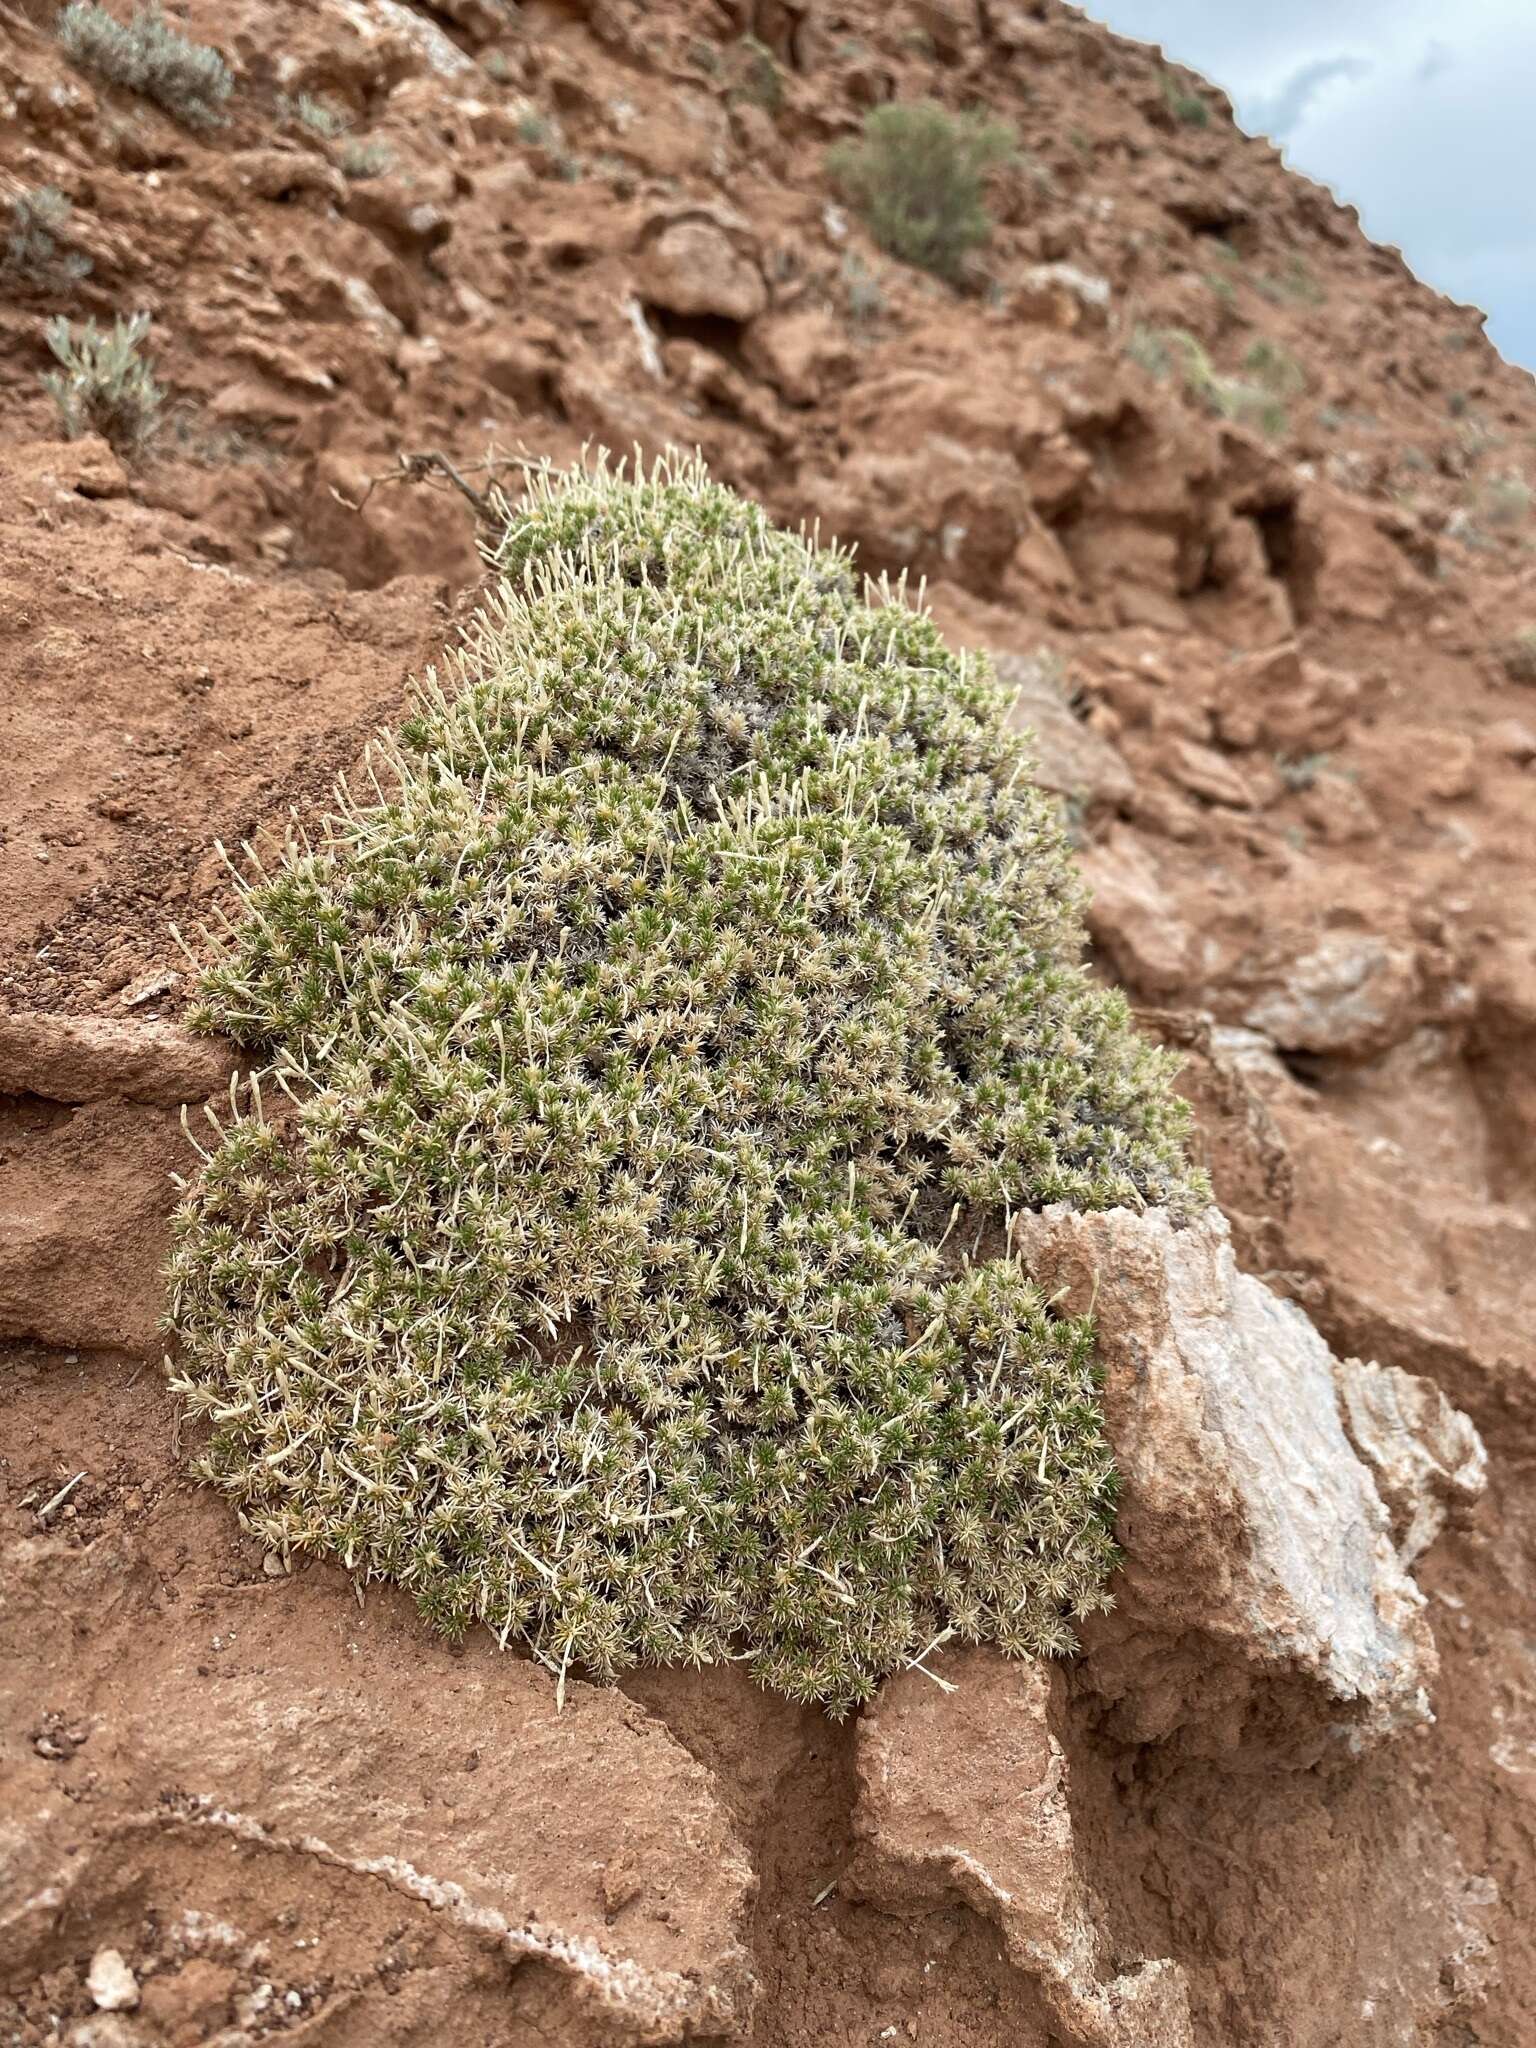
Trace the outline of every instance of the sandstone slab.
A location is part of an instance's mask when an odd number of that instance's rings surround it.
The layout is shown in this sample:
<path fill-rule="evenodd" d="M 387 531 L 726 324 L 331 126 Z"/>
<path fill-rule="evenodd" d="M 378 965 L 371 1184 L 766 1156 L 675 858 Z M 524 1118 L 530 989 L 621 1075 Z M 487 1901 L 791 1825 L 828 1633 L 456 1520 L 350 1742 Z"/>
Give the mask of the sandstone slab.
<path fill-rule="evenodd" d="M 1014 1968 L 1035 1981 L 1052 2035 L 1079 2048 L 1193 2048 L 1184 1972 L 1167 1958 L 1128 1964 L 1112 1956 L 1096 1921 L 1095 1900 L 1077 1862 L 1067 1792 L 1068 1760 L 1047 1719 L 1051 1678 L 1041 1665 L 971 1648 L 889 1681 L 857 1730 L 859 1885 L 866 1895 L 887 1907 L 907 1910 L 958 1896 L 997 1925 Z"/>
<path fill-rule="evenodd" d="M 640 295 L 648 302 L 676 315 L 715 317 L 743 324 L 756 318 L 767 306 L 767 288 L 757 262 L 713 219 L 684 218 L 668 224 L 643 249 L 639 267 Z"/>
<path fill-rule="evenodd" d="M 238 1063 L 226 1041 L 199 1036 L 169 1021 L 20 1012 L 0 1018 L 0 1093 L 37 1095 L 53 1102 L 82 1103 L 120 1099 L 164 1107 L 203 1100 L 227 1087 Z"/>
<path fill-rule="evenodd" d="M 1038 781 L 1047 788 L 1085 805 L 1114 806 L 1131 801 L 1135 782 L 1123 757 L 1112 743 L 1075 716 L 1045 663 L 1038 658 L 1003 654 L 994 658 L 999 682 L 1017 692 L 1008 723 L 1014 728 L 1029 733 Z"/>

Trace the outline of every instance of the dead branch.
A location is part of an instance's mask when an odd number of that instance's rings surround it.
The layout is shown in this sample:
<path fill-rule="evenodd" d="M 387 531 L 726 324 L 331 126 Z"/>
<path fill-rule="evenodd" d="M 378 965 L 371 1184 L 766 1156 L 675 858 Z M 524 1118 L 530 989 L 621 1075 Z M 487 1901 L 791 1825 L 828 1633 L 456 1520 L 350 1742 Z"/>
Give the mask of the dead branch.
<path fill-rule="evenodd" d="M 392 469 L 370 478 L 360 497 L 354 501 L 333 485 L 330 494 L 350 511 L 361 512 L 376 488 L 391 484 L 425 484 L 432 488 L 456 490 L 469 502 L 479 523 L 492 524 L 498 517 L 498 506 L 506 501 L 498 480 L 503 471 L 539 472 L 548 467 L 546 459 L 491 453 L 481 462 L 465 465 L 462 470 L 445 454 L 437 450 L 409 452 L 401 450 Z M 468 475 L 483 474 L 489 479 L 484 489 L 476 489 L 468 480 Z"/>

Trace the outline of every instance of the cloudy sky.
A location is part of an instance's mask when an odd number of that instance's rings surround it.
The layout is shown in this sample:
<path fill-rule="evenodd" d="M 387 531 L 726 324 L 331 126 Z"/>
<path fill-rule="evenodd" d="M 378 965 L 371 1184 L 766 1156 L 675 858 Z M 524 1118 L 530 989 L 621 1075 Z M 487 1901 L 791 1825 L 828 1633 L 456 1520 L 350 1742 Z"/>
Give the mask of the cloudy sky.
<path fill-rule="evenodd" d="M 1359 208 L 1367 233 L 1399 248 L 1424 281 L 1489 313 L 1488 332 L 1507 358 L 1536 369 L 1536 0 L 1260 0 L 1087 0 L 1086 11 L 1122 34 L 1162 45 L 1167 55 L 1207 75 L 1230 93 L 1243 128 L 1272 136 L 1293 165 Z"/>

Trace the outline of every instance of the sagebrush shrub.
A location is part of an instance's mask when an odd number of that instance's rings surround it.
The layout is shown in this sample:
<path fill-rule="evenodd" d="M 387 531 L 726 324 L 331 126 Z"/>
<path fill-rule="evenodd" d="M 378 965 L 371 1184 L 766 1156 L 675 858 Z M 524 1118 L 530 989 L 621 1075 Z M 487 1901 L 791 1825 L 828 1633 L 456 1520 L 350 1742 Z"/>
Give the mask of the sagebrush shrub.
<path fill-rule="evenodd" d="M 177 1217 L 170 1272 L 175 1391 L 212 1433 L 203 1467 L 274 1551 L 322 1553 L 409 1589 L 435 1624 L 525 1639 L 549 1668 L 610 1678 L 635 1663 L 744 1657 L 763 1684 L 842 1713 L 948 1632 L 1030 1655 L 1070 1648 L 1073 1618 L 1103 1605 L 1115 1481 L 1098 1406 L 1091 1325 L 1056 1315 L 1005 1250 L 1011 1213 L 1045 1203 L 1198 1206 L 1166 1060 L 1132 1033 L 1124 1000 L 1083 974 L 1077 895 L 1053 806 L 1030 782 L 986 665 L 960 658 L 896 595 L 867 600 L 846 556 L 772 529 L 763 513 L 685 464 L 630 482 L 603 471 L 538 479 L 494 555 L 503 576 L 442 687 L 430 676 L 373 802 L 345 802 L 314 846 L 292 840 L 274 871 L 250 883 L 197 1015 L 271 1061 L 280 1082 L 225 1129 Z"/>
<path fill-rule="evenodd" d="M 350 138 L 343 142 L 338 152 L 337 162 L 346 177 L 357 182 L 386 174 L 393 167 L 393 153 L 384 141 Z"/>
<path fill-rule="evenodd" d="M 1532 505 L 1532 488 L 1519 474 L 1511 473 L 1487 479 L 1479 491 L 1479 506 L 1483 517 L 1491 526 L 1502 527 L 1523 524 L 1529 519 Z"/>
<path fill-rule="evenodd" d="M 1281 344 L 1262 337 L 1252 343 L 1243 359 L 1243 370 L 1259 389 L 1278 400 L 1294 399 L 1306 391 L 1307 377 L 1301 365 Z"/>
<path fill-rule="evenodd" d="M 935 102 L 885 103 L 866 114 L 861 138 L 837 144 L 828 157 L 829 172 L 861 215 L 872 236 L 888 254 L 954 282 L 962 275 L 965 256 L 989 240 L 991 225 L 985 204 L 986 172 L 1013 154 L 1015 138 L 1008 126 L 973 115 L 953 115 Z"/>
<path fill-rule="evenodd" d="M 43 382 L 55 400 L 64 434 L 71 439 L 87 433 L 99 433 L 122 453 L 142 453 L 158 430 L 164 394 L 139 348 L 150 331 L 150 315 L 141 312 L 128 319 L 118 316 L 109 330 L 99 329 L 92 319 L 79 328 L 60 315 L 45 328 L 45 341 L 62 368 L 44 375 Z"/>
<path fill-rule="evenodd" d="M 782 111 L 784 99 L 783 79 L 772 53 L 757 37 L 748 34 L 739 40 L 731 54 L 732 93 L 759 107 L 772 118 Z"/>
<path fill-rule="evenodd" d="M 348 116 L 332 104 L 305 91 L 294 97 L 278 96 L 277 111 L 280 121 L 295 123 L 322 140 L 333 140 L 344 134 L 349 124 Z"/>
<path fill-rule="evenodd" d="M 1185 125 L 1203 129 L 1210 125 L 1212 111 L 1205 99 L 1174 71 L 1165 69 L 1162 74 L 1161 86 L 1165 102 L 1175 119 Z"/>
<path fill-rule="evenodd" d="M 1255 342 L 1244 359 L 1244 378 L 1219 373 L 1203 345 L 1188 330 L 1135 328 L 1125 351 L 1131 359 L 1158 379 L 1176 375 L 1188 396 L 1206 412 L 1274 438 L 1285 433 L 1289 424 L 1285 400 L 1306 387 L 1305 371 L 1278 345 L 1262 340 Z"/>
<path fill-rule="evenodd" d="M 232 76 L 223 58 L 211 47 L 195 43 L 167 24 L 158 6 L 142 7 L 124 24 L 94 0 L 71 0 L 58 17 L 57 38 L 68 56 L 83 69 L 107 81 L 137 92 L 189 127 L 207 129 L 222 119 L 222 109 L 232 90 Z"/>
<path fill-rule="evenodd" d="M 63 291 L 88 275 L 92 267 L 88 257 L 63 245 L 59 238 L 67 233 L 72 209 L 71 201 L 55 186 L 43 185 L 18 191 L 8 203 L 9 220 L 0 249 L 0 279 L 42 291 Z"/>

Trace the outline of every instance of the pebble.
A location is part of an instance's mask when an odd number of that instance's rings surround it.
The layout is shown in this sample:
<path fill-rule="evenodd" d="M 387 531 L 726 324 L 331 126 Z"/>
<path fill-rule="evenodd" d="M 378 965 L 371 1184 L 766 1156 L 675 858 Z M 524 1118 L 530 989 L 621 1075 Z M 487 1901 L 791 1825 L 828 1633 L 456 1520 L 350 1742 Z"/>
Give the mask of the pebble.
<path fill-rule="evenodd" d="M 108 2012 L 132 2010 L 139 2004 L 139 1988 L 135 1977 L 120 1952 L 112 1948 L 102 1948 L 94 1955 L 86 1979 L 86 1987 L 97 2009 Z"/>

